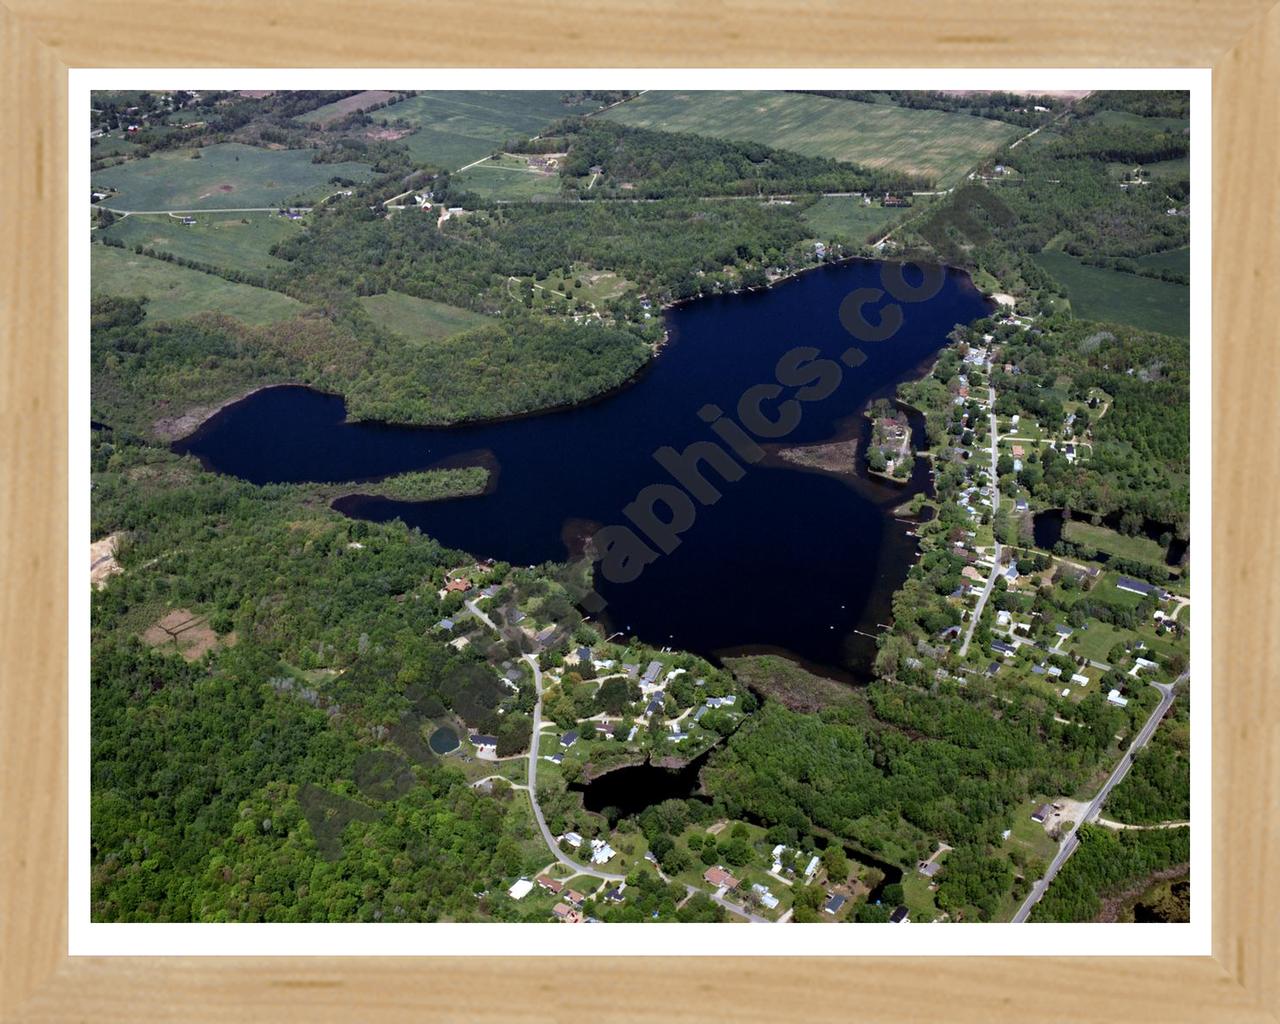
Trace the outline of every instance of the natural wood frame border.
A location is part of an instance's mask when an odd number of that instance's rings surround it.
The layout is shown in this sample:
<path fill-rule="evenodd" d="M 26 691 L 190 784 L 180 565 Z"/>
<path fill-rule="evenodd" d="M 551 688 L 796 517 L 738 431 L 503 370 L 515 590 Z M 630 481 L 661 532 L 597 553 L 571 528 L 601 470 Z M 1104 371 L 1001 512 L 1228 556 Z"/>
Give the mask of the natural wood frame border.
<path fill-rule="evenodd" d="M 0 473 L 0 680 L 0 1015 L 5 1020 L 277 1019 L 348 1020 L 377 1012 L 408 1019 L 760 1020 L 814 1016 L 933 1021 L 1013 1019 L 1132 1020 L 1135 1012 L 1160 1021 L 1276 1020 L 1280 1013 L 1275 877 L 1280 781 L 1276 646 L 1268 630 L 1278 597 L 1274 516 L 1262 515 L 1280 472 L 1280 369 L 1271 339 L 1280 316 L 1280 292 L 1261 275 L 1280 264 L 1280 231 L 1274 190 L 1280 143 L 1269 128 L 1280 81 L 1280 11 L 1267 0 L 1227 0 L 1205 8 L 1190 0 L 1112 7 L 1099 0 L 1025 7 L 996 2 L 942 5 L 902 0 L 888 17 L 870 5 L 811 0 L 798 5 L 654 3 L 608 12 L 583 0 L 556 0 L 517 19 L 505 5 L 486 0 L 420 13 L 401 0 L 267 4 L 230 0 L 197 11 L 176 0 L 150 0 L 122 7 L 71 0 L 10 0 L 0 10 L 1 137 L 5 155 L 0 190 L 6 272 L 0 276 Z M 71 66 L 289 66 L 315 66 L 1210 66 L 1214 68 L 1214 752 L 1214 956 L 1110 960 L 1057 958 L 691 961 L 635 959 L 546 960 L 71 958 L 66 956 L 66 313 L 66 69 Z"/>

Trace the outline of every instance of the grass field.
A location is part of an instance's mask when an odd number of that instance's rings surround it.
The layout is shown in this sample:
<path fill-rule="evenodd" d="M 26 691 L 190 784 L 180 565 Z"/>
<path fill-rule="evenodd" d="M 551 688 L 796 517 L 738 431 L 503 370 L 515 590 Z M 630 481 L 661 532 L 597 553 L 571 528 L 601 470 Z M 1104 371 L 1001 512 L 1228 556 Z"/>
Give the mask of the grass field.
<path fill-rule="evenodd" d="M 1189 157 L 1184 157 L 1138 165 L 1145 171 L 1152 180 L 1177 180 L 1186 179 L 1190 177 Z M 1135 166 L 1131 163 L 1108 163 L 1107 168 L 1109 173 L 1116 178 L 1122 178 L 1125 172 L 1132 172 Z"/>
<path fill-rule="evenodd" d="M 851 244 L 861 244 L 884 233 L 890 223 L 904 214 L 910 215 L 911 211 L 874 205 L 866 206 L 861 197 L 845 196 L 824 196 L 803 212 L 803 218 L 817 236 L 825 240 L 836 240 Z"/>
<path fill-rule="evenodd" d="M 1125 558 L 1142 561 L 1154 565 L 1163 565 L 1166 557 L 1165 552 L 1157 542 L 1143 535 L 1129 536 L 1102 526 L 1095 526 L 1090 523 L 1072 519 L 1064 528 L 1064 536 L 1069 541 L 1091 547 L 1099 551 Z"/>
<path fill-rule="evenodd" d="M 392 291 L 383 294 L 363 297 L 359 300 L 372 319 L 380 326 L 410 342 L 425 343 L 452 335 L 489 322 L 490 318 L 481 314 L 442 303 L 423 299 Z"/>
<path fill-rule="evenodd" d="M 92 185 L 114 187 L 119 193 L 101 204 L 114 209 L 130 211 L 207 210 L 280 206 L 299 198 L 316 199 L 338 188 L 328 183 L 333 176 L 353 180 L 366 180 L 370 170 L 367 164 L 353 162 L 314 164 L 310 150 L 270 150 L 233 143 L 223 143 L 196 150 L 158 151 L 147 159 L 134 160 L 93 173 Z"/>
<path fill-rule="evenodd" d="M 983 156 L 1021 134 L 1013 125 L 966 115 L 789 93 L 700 91 L 696 92 L 649 92 L 600 115 L 623 124 L 755 142 L 808 155 L 923 175 L 945 186 L 956 183 Z"/>
<path fill-rule="evenodd" d="M 511 138 L 537 134 L 560 118 L 592 109 L 591 105 L 568 106 L 561 102 L 561 93 L 552 91 L 485 92 L 481 91 L 427 91 L 372 113 L 376 123 L 390 123 L 402 119 L 417 129 L 403 140 L 415 159 L 450 170 L 456 170 L 502 147 Z"/>
<path fill-rule="evenodd" d="M 319 124 L 323 126 L 340 119 L 354 112 L 358 112 L 376 104 L 388 101 L 402 94 L 381 90 L 367 90 L 326 105 L 294 118 L 294 121 L 305 124 Z"/>
<path fill-rule="evenodd" d="M 253 286 L 229 282 L 219 277 L 113 247 L 94 244 L 91 249 L 91 291 L 92 295 L 142 296 L 148 297 L 147 314 L 152 319 L 159 320 L 179 318 L 206 311 L 220 312 L 254 325 L 290 318 L 305 309 L 303 304 L 282 294 Z"/>
<path fill-rule="evenodd" d="M 521 201 L 556 198 L 560 193 L 560 177 L 555 174 L 545 174 L 530 170 L 525 162 L 508 158 L 501 161 L 487 161 L 452 177 L 453 184 L 472 192 L 489 201 Z"/>
<path fill-rule="evenodd" d="M 1119 322 L 1179 337 L 1189 336 L 1189 288 L 1185 286 L 1112 270 L 1084 265 L 1067 253 L 1046 251 L 1036 255 L 1034 260 L 1064 286 L 1076 316 L 1087 319 Z"/>
<path fill-rule="evenodd" d="M 224 268 L 267 272 L 287 266 L 286 262 L 269 255 L 271 246 L 294 235 L 303 229 L 296 223 L 274 213 L 196 215 L 194 225 L 183 225 L 180 219 L 169 215 L 133 215 L 120 219 L 102 233 L 107 237 L 122 240 L 129 249 L 138 244 L 193 260 Z"/>
<path fill-rule="evenodd" d="M 1137 258 L 1136 262 L 1145 267 L 1160 270 L 1166 269 L 1190 273 L 1190 252 L 1188 247 L 1178 249 L 1168 250 L 1163 252 L 1153 253 Z"/>

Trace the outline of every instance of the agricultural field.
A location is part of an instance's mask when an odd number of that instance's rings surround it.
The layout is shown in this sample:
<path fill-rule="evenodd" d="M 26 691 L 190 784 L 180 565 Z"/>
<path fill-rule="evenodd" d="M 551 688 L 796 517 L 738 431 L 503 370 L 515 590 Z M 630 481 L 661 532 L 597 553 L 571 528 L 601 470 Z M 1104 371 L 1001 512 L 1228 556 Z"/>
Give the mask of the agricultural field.
<path fill-rule="evenodd" d="M 130 249 L 139 244 L 152 249 L 226 269 L 266 272 L 285 268 L 286 262 L 270 255 L 269 249 L 277 243 L 293 236 L 302 229 L 298 223 L 273 213 L 195 215 L 196 224 L 184 225 L 179 217 L 168 215 L 132 215 L 118 220 L 102 232 L 105 237 L 120 240 Z"/>
<path fill-rule="evenodd" d="M 491 153 L 513 138 L 535 135 L 560 118 L 593 109 L 592 105 L 564 105 L 559 92 L 539 91 L 486 92 L 482 91 L 427 91 L 383 108 L 372 115 L 377 123 L 390 126 L 401 119 L 416 130 L 402 140 L 416 160 L 454 171 Z"/>
<path fill-rule="evenodd" d="M 627 125 L 756 142 L 810 156 L 828 157 L 846 162 L 922 175 L 945 187 L 956 183 L 985 155 L 1008 143 L 1020 133 L 1013 125 L 966 115 L 789 93 L 700 91 L 696 92 L 648 92 L 600 115 Z"/>
<path fill-rule="evenodd" d="M 854 245 L 860 245 L 883 233 L 892 221 L 912 211 L 883 207 L 877 204 L 865 205 L 862 197 L 850 196 L 824 196 L 804 211 L 803 218 L 817 237 L 826 240 L 835 240 Z"/>
<path fill-rule="evenodd" d="M 359 112 L 377 104 L 387 102 L 402 94 L 383 90 L 367 90 L 323 106 L 294 118 L 296 122 L 304 124 L 318 124 L 323 127 L 352 113 Z"/>
<path fill-rule="evenodd" d="M 318 199 L 336 190 L 330 179 L 366 180 L 371 170 L 367 164 L 352 162 L 313 164 L 311 150 L 271 150 L 234 143 L 222 143 L 198 149 L 158 151 L 146 159 L 134 160 L 92 173 L 92 186 L 112 188 L 119 192 L 101 205 L 124 211 L 204 210 L 274 207 L 297 201 Z"/>
<path fill-rule="evenodd" d="M 445 304 L 392 291 L 383 294 L 363 297 L 359 300 L 364 309 L 378 325 L 412 343 L 426 343 L 455 334 L 489 322 L 490 318 L 478 313 Z"/>
<path fill-rule="evenodd" d="M 154 320 L 176 319 L 207 311 L 220 312 L 253 326 L 289 318 L 303 311 L 306 307 L 296 300 L 274 291 L 227 281 L 222 278 L 151 257 L 139 255 L 113 246 L 93 245 L 91 249 L 91 295 L 147 296 L 147 316 Z"/>
<path fill-rule="evenodd" d="M 1035 255 L 1034 260 L 1061 284 L 1066 291 L 1075 315 L 1085 319 L 1120 322 L 1178 337 L 1189 336 L 1189 290 L 1186 286 L 1084 264 L 1066 253 L 1045 251 Z"/>
<path fill-rule="evenodd" d="M 454 185 L 481 196 L 486 201 L 522 201 L 557 198 L 560 193 L 560 176 L 555 173 L 547 173 L 531 168 L 526 160 L 506 154 L 497 160 L 488 160 L 454 176 L 452 180 Z"/>

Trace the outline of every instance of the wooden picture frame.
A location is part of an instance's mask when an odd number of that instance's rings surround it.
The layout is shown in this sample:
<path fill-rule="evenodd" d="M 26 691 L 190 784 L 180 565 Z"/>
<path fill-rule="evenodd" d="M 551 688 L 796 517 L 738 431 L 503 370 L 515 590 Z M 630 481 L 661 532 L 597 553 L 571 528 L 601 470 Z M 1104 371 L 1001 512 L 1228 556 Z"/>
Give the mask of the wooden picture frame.
<path fill-rule="evenodd" d="M 174 0 L 102 7 L 72 0 L 8 0 L 0 9 L 5 274 L 0 278 L 3 507 L 0 614 L 0 1017 L 4 1020 L 351 1020 L 381 1016 L 417 1020 L 757 1020 L 850 1018 L 935 1021 L 1060 1018 L 1073 1020 L 1266 1021 L 1280 1018 L 1280 897 L 1274 889 L 1280 774 L 1276 650 L 1267 626 L 1278 600 L 1277 535 L 1266 510 L 1280 467 L 1273 440 L 1280 428 L 1280 365 L 1270 342 L 1280 318 L 1280 293 L 1262 275 L 1280 262 L 1275 186 L 1280 141 L 1271 129 L 1280 81 L 1280 8 L 1257 0 L 1116 7 L 1091 0 L 1019 9 L 991 2 L 941 6 L 915 0 L 892 11 L 823 0 L 801 6 L 655 4 L 627 9 L 560 0 L 522 15 L 491 0 L 422 12 L 402 3 L 265 5 L 235 0 L 195 9 Z M 68 67 L 299 66 L 987 66 L 1212 67 L 1214 71 L 1214 579 L 1213 956 L 1196 958 L 806 959 L 609 958 L 552 962 L 539 958 L 72 958 L 67 955 L 67 119 Z"/>

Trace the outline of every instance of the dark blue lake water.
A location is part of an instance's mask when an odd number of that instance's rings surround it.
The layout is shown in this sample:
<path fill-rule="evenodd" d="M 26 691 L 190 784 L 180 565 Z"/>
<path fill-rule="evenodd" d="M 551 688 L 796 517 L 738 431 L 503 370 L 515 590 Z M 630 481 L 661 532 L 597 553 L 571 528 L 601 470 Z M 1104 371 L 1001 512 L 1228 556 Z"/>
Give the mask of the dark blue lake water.
<path fill-rule="evenodd" d="M 344 514 L 381 521 L 399 518 L 450 546 L 521 565 L 568 558 L 571 539 L 600 524 L 629 524 L 622 511 L 646 485 L 672 482 L 653 454 L 665 445 L 681 451 L 694 442 L 718 439 L 697 413 L 710 403 L 734 416 L 743 393 L 756 384 L 776 384 L 779 357 L 798 346 L 811 346 L 836 361 L 856 342 L 840 323 L 839 304 L 854 288 L 881 287 L 881 263 L 859 261 L 817 269 L 764 291 L 698 300 L 666 312 L 671 341 L 645 371 L 620 391 L 587 405 L 513 420 L 443 429 L 346 422 L 343 400 L 299 387 L 272 387 L 227 408 L 174 448 L 197 455 L 207 467 L 255 482 L 368 480 L 438 465 L 488 464 L 495 474 L 489 494 L 424 505 L 353 496 L 336 504 Z M 609 605 L 601 617 L 610 627 L 645 640 L 714 656 L 747 650 L 777 650 L 839 677 L 863 678 L 875 649 L 869 635 L 888 620 L 890 600 L 915 555 L 915 542 L 891 511 L 927 482 L 921 470 L 906 487 L 859 475 L 843 477 L 798 468 L 771 455 L 731 483 L 704 466 L 704 474 L 723 495 L 714 505 L 696 505 L 696 517 L 673 552 L 659 557 L 632 582 L 595 584 Z M 802 401 L 800 422 L 781 441 L 799 445 L 864 436 L 863 406 L 925 368 L 954 325 L 985 316 L 991 307 L 965 274 L 949 271 L 939 293 L 926 301 L 902 304 L 903 324 L 887 341 L 857 343 L 867 359 L 854 369 L 841 365 L 840 385 L 827 397 Z M 795 387 L 762 405 L 770 419 Z"/>

